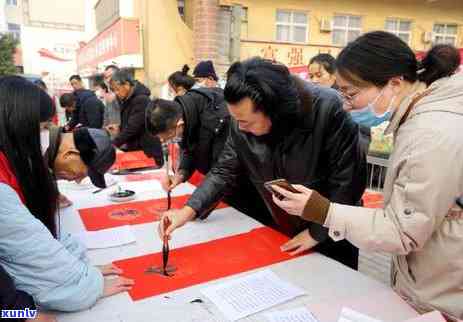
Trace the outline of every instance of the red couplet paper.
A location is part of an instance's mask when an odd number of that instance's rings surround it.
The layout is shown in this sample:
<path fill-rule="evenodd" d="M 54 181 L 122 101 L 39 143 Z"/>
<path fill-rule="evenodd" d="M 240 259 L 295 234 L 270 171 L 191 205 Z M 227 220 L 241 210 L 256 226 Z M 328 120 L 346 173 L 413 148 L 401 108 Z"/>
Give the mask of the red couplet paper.
<path fill-rule="evenodd" d="M 362 198 L 364 203 L 364 207 L 369 208 L 382 208 L 384 205 L 384 198 L 382 194 L 383 193 L 378 193 L 366 192 L 363 196 Z"/>
<path fill-rule="evenodd" d="M 168 277 L 155 273 L 147 273 L 146 270 L 150 267 L 162 267 L 162 252 L 114 262 L 115 265 L 123 270 L 123 275 L 134 280 L 136 285 L 128 292 L 134 301 L 154 296 L 232 275 L 295 258 L 280 250 L 280 246 L 289 240 L 288 237 L 268 227 L 260 227 L 249 232 L 176 249 L 171 249 L 169 256 L 169 265 L 178 269 Z"/>
<path fill-rule="evenodd" d="M 116 153 L 116 160 L 111 169 L 124 170 L 144 168 L 157 166 L 154 159 L 150 158 L 145 155 L 143 151 L 134 151 L 130 152 Z"/>
<path fill-rule="evenodd" d="M 132 225 L 141 224 L 158 221 L 160 219 L 161 213 L 167 210 L 167 198 L 160 199 L 156 199 L 143 201 L 117 204 L 100 207 L 81 209 L 79 211 L 82 220 L 87 231 L 94 231 L 126 225 Z M 172 208 L 181 208 L 191 195 L 183 195 L 181 196 L 172 197 Z M 219 203 L 218 208 L 222 208 L 227 207 L 226 203 Z"/>

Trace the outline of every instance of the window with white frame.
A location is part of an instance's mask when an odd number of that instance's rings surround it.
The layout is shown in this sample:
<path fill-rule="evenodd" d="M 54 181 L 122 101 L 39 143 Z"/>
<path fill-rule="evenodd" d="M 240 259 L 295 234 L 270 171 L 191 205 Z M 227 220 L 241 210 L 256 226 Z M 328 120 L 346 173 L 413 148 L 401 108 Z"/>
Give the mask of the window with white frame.
<path fill-rule="evenodd" d="M 433 33 L 433 43 L 436 44 L 447 44 L 456 45 L 457 40 L 458 28 L 457 24 L 434 24 Z"/>
<path fill-rule="evenodd" d="M 184 21 L 185 19 L 185 0 L 178 0 L 177 2 L 178 6 L 178 10 L 179 14 Z"/>
<path fill-rule="evenodd" d="M 335 15 L 333 19 L 332 37 L 332 41 L 333 45 L 344 46 L 348 43 L 354 40 L 361 35 L 361 25 L 362 21 L 360 16 L 346 15 Z"/>
<path fill-rule="evenodd" d="M 241 14 L 242 12 L 241 29 L 241 38 L 246 39 L 248 38 L 248 8 L 244 7 L 242 7 Z"/>
<path fill-rule="evenodd" d="M 13 6 L 17 6 L 17 0 L 8 0 L 6 1 L 7 5 Z"/>
<path fill-rule="evenodd" d="M 412 24 L 410 20 L 394 18 L 387 18 L 386 21 L 385 26 L 385 30 L 389 32 L 394 34 L 400 38 L 405 42 L 409 44 L 411 40 L 411 26 Z"/>
<path fill-rule="evenodd" d="M 282 10 L 277 10 L 276 17 L 276 41 L 286 42 L 305 43 L 308 41 L 308 18 L 307 13 L 303 12 L 296 11 Z"/>
<path fill-rule="evenodd" d="M 21 35 L 20 25 L 19 24 L 7 23 L 8 31 L 13 37 L 15 39 L 19 41 L 20 41 Z"/>

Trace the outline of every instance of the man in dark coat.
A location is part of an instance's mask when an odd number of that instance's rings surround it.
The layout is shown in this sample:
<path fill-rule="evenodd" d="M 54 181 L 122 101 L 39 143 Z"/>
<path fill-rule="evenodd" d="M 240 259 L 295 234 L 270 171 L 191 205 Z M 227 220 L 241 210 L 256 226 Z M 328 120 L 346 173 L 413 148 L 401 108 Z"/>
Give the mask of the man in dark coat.
<path fill-rule="evenodd" d="M 318 191 L 330 199 L 344 204 L 355 205 L 359 204 L 366 185 L 366 156 L 360 152 L 358 127 L 343 109 L 341 100 L 334 90 L 317 87 L 309 84 L 290 74 L 285 66 L 258 58 L 253 59 L 233 64 L 228 72 L 227 83 L 224 93 L 233 120 L 228 138 L 221 156 L 202 184 L 193 194 L 182 209 L 174 209 L 163 214 L 170 219 L 170 226 L 166 228 L 162 218 L 159 227 L 160 236 L 169 235 L 177 228 L 200 215 L 234 186 L 240 176 L 246 176 L 250 178 L 273 217 L 273 227 L 294 238 L 282 248 L 286 250 L 292 250 L 296 253 L 312 248 L 356 270 L 358 262 L 358 249 L 346 241 L 334 242 L 329 238 L 327 229 L 320 225 L 306 222 L 299 218 L 287 214 L 273 202 L 271 193 L 264 188 L 264 183 L 276 179 L 285 179 L 292 184 L 301 184 Z"/>
<path fill-rule="evenodd" d="M 134 80 L 127 71 L 120 70 L 114 73 L 110 82 L 111 90 L 116 94 L 121 111 L 121 124 L 111 124 L 106 127 L 113 137 L 113 144 L 118 148 L 125 151 L 143 150 L 146 155 L 154 158 L 158 167 L 163 165 L 162 147 L 159 139 L 152 137 L 146 130 L 145 120 L 147 111 L 150 101 L 150 90 L 145 86 L 139 82 Z"/>
<path fill-rule="evenodd" d="M 101 129 L 103 125 L 104 117 L 104 105 L 96 96 L 92 91 L 83 89 L 72 93 L 65 93 L 60 98 L 60 105 L 68 111 L 72 111 L 72 115 L 71 119 L 66 126 L 66 130 L 69 131 L 73 130 L 77 126 Z"/>
<path fill-rule="evenodd" d="M 73 93 L 65 93 L 60 98 L 60 105 L 66 109 L 66 115 L 71 115 L 71 118 L 65 128 L 68 132 L 72 130 L 77 126 L 80 126 L 92 128 L 102 128 L 104 115 L 104 104 L 96 97 L 95 93 L 89 90 L 85 89 L 81 77 L 78 75 L 72 75 L 70 78 L 71 85 L 74 90 Z"/>
<path fill-rule="evenodd" d="M 154 136 L 158 136 L 163 143 L 176 142 L 180 147 L 180 162 L 176 173 L 168 178 L 166 174 L 162 181 L 162 186 L 166 191 L 170 191 L 179 184 L 188 180 L 196 170 L 205 176 L 219 159 L 229 133 L 230 117 L 223 95 L 223 89 L 217 88 L 203 88 L 191 90 L 172 101 L 158 99 L 153 102 L 153 107 L 147 118 L 147 129 Z M 245 176 L 238 179 L 239 189 L 234 189 L 227 194 L 224 199 L 227 203 L 244 213 L 265 224 L 269 223 L 271 217 L 253 185 Z"/>

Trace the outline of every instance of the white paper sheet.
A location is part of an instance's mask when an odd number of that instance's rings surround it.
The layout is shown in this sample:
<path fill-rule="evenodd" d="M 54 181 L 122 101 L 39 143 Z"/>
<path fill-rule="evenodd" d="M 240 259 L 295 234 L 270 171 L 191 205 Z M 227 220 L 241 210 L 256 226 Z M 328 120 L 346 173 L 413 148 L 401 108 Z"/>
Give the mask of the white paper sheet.
<path fill-rule="evenodd" d="M 132 243 L 137 241 L 131 227 L 127 225 L 120 227 L 96 231 L 86 231 L 75 235 L 88 249 L 95 249 L 108 248 L 115 247 Z"/>
<path fill-rule="evenodd" d="M 442 315 L 442 314 L 437 311 L 432 311 L 434 312 L 427 313 L 413 319 L 408 320 L 405 322 L 444 322 L 446 321 Z"/>
<path fill-rule="evenodd" d="M 305 294 L 305 291 L 290 284 L 282 280 L 270 270 L 265 270 L 219 284 L 200 290 L 204 295 L 210 299 L 229 320 L 234 321 L 269 308 L 278 304 L 286 302 L 297 297 Z"/>
<path fill-rule="evenodd" d="M 338 322 L 383 322 L 381 321 L 373 318 L 366 315 L 353 310 L 349 308 L 344 307 L 339 318 Z"/>
<path fill-rule="evenodd" d="M 78 183 L 74 181 L 70 181 L 62 180 L 62 181 L 61 185 L 66 189 L 73 191 L 88 190 L 98 190 L 98 188 L 93 185 L 89 177 L 85 177 L 80 183 Z M 104 175 L 104 176 L 107 187 L 115 186 L 114 185 L 118 183 L 117 182 L 116 178 L 108 173 Z"/>
<path fill-rule="evenodd" d="M 159 191 L 163 191 L 162 187 L 160 182 L 156 180 L 151 180 L 148 185 L 144 182 L 136 182 L 138 181 L 130 182 L 125 182 L 119 183 L 119 185 L 123 190 L 125 189 L 135 191 L 137 195 L 148 193 L 153 193 Z M 112 191 L 112 192 L 116 191 L 117 187 Z"/>
<path fill-rule="evenodd" d="M 272 312 L 264 314 L 264 315 L 269 322 L 319 322 L 307 308 L 301 307 L 302 308 L 297 308 L 289 310 L 279 311 Z"/>

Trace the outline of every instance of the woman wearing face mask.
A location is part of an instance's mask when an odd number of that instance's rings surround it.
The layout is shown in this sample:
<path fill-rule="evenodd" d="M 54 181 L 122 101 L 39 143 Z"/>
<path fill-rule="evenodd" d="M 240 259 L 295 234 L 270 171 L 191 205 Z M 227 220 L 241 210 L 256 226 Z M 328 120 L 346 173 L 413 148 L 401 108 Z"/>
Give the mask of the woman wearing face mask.
<path fill-rule="evenodd" d="M 170 75 L 168 79 L 169 91 L 172 97 L 181 96 L 191 89 L 195 84 L 195 79 L 191 76 L 188 73 L 190 69 L 188 65 L 184 65 L 181 71 L 177 71 Z"/>
<path fill-rule="evenodd" d="M 308 66 L 309 73 L 308 73 L 310 81 L 318 85 L 325 87 L 329 87 L 338 90 L 338 87 L 336 83 L 336 59 L 329 54 L 319 54 L 311 59 Z M 347 103 L 345 103 L 343 108 L 350 112 L 354 121 L 359 124 L 359 129 L 360 133 L 359 138 L 361 146 L 361 154 L 367 154 L 371 140 L 371 133 L 370 129 L 372 124 L 366 120 L 361 115 L 359 118 L 357 114 L 363 114 L 361 113 L 353 112 L 352 107 Z"/>
<path fill-rule="evenodd" d="M 394 35 L 379 31 L 365 34 L 347 46 L 339 55 L 337 80 L 341 90 L 353 106 L 368 106 L 377 116 L 391 111 L 391 118 L 387 133 L 394 133 L 395 143 L 384 189 L 384 209 L 369 209 L 332 203 L 315 191 L 300 186 L 296 186 L 301 193 L 290 193 L 275 186 L 277 191 L 286 197 L 282 200 L 274 198 L 274 202 L 289 213 L 326 226 L 335 241 L 346 239 L 361 249 L 372 251 L 383 251 L 393 254 L 392 283 L 395 290 L 419 312 L 438 310 L 444 313 L 450 320 L 463 319 L 463 263 L 460 258 L 463 251 L 463 214 L 455 199 L 463 194 L 463 132 L 461 126 L 463 119 L 463 74 L 438 79 L 451 73 L 452 64 L 444 64 L 431 52 L 419 66 L 412 50 L 404 42 Z"/>
<path fill-rule="evenodd" d="M 308 74 L 310 81 L 316 84 L 324 87 L 328 87 L 332 88 L 337 89 L 335 71 L 336 73 L 336 59 L 329 54 L 319 54 L 311 59 L 308 66 Z"/>
<path fill-rule="evenodd" d="M 41 130 L 40 121 L 47 120 L 47 110 L 52 111 L 52 103 L 50 97 L 43 91 L 23 78 L 15 76 L 7 76 L 0 79 L 0 157 L 0 233 L 0 265 L 15 283 L 16 288 L 30 294 L 39 307 L 50 310 L 75 311 L 90 308 L 99 298 L 112 295 L 129 289 L 132 282 L 124 278 L 104 279 L 102 275 L 122 273 L 111 265 L 97 268 L 87 264 L 84 248 L 67 234 L 60 234 L 56 223 L 57 191 L 54 180 L 45 164 L 42 154 L 47 149 L 47 142 L 39 140 L 45 137 L 46 129 Z"/>
<path fill-rule="evenodd" d="M 428 87 L 433 80 L 452 75 L 458 70 L 460 63 L 460 52 L 454 47 L 447 44 L 441 44 L 433 47 L 427 54 L 427 55 L 419 65 L 422 64 L 426 65 L 428 60 L 433 60 L 435 64 L 442 65 L 441 69 L 434 71 L 425 81 Z M 375 103 L 374 101 L 370 102 L 365 108 L 358 108 L 358 106 L 353 106 L 351 101 L 347 100 L 346 105 L 350 106 L 351 116 L 356 122 L 369 128 L 374 127 L 390 119 L 392 113 L 389 110 L 382 114 L 374 113 L 372 107 Z"/>

